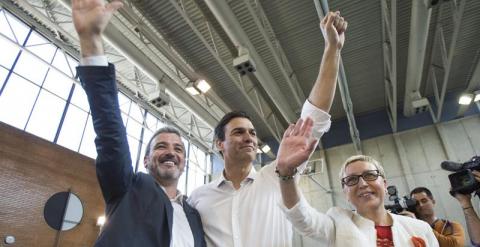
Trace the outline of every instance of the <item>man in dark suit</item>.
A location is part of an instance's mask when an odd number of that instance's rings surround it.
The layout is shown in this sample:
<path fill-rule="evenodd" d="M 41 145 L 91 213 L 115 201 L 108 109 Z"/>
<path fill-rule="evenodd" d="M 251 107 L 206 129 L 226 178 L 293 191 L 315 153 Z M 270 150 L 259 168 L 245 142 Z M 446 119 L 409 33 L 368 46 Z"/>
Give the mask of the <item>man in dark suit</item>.
<path fill-rule="evenodd" d="M 102 34 L 113 13 L 123 5 L 117 0 L 105 5 L 102 0 L 72 0 L 72 14 L 75 27 L 79 36 L 82 56 L 77 72 L 88 97 L 95 131 L 97 135 L 95 142 L 98 155 L 96 161 L 97 175 L 106 204 L 106 222 L 95 246 L 133 247 L 206 246 L 201 222 L 198 212 L 190 207 L 177 188 L 178 180 L 185 168 L 185 148 L 178 131 L 170 126 L 157 131 L 148 144 L 144 162 L 149 174 L 138 173 L 134 175 L 124 126 L 119 108 L 114 66 L 106 61 L 103 49 Z"/>

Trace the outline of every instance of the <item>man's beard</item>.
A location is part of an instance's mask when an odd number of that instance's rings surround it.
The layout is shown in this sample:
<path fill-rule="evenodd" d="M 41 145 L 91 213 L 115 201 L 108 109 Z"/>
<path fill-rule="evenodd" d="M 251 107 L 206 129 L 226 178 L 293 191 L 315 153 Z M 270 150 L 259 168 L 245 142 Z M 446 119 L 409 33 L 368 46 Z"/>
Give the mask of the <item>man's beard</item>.
<path fill-rule="evenodd" d="M 179 168 L 170 170 L 162 169 L 160 164 L 156 165 L 151 164 L 148 169 L 149 173 L 158 179 L 162 181 L 171 181 L 178 180 L 181 175 L 181 171 L 178 169 Z"/>

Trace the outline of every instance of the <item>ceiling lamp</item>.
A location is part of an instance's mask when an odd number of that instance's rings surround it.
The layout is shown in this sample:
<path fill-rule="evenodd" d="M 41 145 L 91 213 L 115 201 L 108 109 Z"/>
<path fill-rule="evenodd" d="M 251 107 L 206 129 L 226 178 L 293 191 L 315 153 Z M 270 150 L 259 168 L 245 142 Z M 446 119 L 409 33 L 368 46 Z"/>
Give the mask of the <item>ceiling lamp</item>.
<path fill-rule="evenodd" d="M 186 90 L 188 92 L 192 95 L 196 95 L 204 93 L 205 93 L 212 87 L 203 79 L 193 82 L 189 82 L 187 85 Z"/>
<path fill-rule="evenodd" d="M 480 90 L 475 92 L 475 96 L 473 101 L 476 102 L 480 101 Z"/>
<path fill-rule="evenodd" d="M 261 147 L 261 151 L 264 153 L 268 153 L 271 149 L 267 144 L 265 144 Z"/>
<path fill-rule="evenodd" d="M 472 102 L 473 96 L 474 95 L 467 93 L 465 93 L 461 95 L 458 102 L 461 105 L 468 105 Z"/>

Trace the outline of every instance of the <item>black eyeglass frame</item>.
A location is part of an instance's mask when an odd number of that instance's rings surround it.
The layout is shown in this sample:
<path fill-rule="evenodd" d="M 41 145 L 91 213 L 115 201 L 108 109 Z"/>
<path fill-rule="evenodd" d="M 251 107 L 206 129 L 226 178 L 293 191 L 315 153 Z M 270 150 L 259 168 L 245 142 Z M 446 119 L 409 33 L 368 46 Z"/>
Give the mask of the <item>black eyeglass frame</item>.
<path fill-rule="evenodd" d="M 383 173 L 382 175 L 378 169 L 374 169 L 376 170 L 367 170 L 362 173 L 363 174 L 357 175 L 352 175 L 345 177 L 341 179 L 342 189 L 345 185 L 351 187 L 357 185 L 360 179 L 361 176 L 364 181 L 374 181 L 380 176 L 384 178 Z M 366 175 L 371 173 L 372 172 L 376 172 L 375 177 L 374 179 L 366 179 L 365 177 Z M 354 178 L 352 177 L 356 178 L 356 182 L 352 184 L 348 185 L 345 181 L 349 178 Z"/>

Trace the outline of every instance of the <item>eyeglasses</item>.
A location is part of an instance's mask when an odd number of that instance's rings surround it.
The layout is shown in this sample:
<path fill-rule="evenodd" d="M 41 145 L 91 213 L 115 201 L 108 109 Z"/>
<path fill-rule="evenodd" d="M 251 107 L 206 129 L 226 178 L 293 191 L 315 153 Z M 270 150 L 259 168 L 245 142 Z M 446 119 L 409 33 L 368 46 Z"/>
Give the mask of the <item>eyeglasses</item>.
<path fill-rule="evenodd" d="M 384 177 L 382 176 L 378 170 L 368 170 L 359 175 L 353 175 L 345 177 L 341 179 L 342 187 L 345 185 L 349 186 L 353 186 L 357 184 L 358 184 L 360 176 L 365 181 L 373 181 L 375 180 L 380 176 Z"/>

